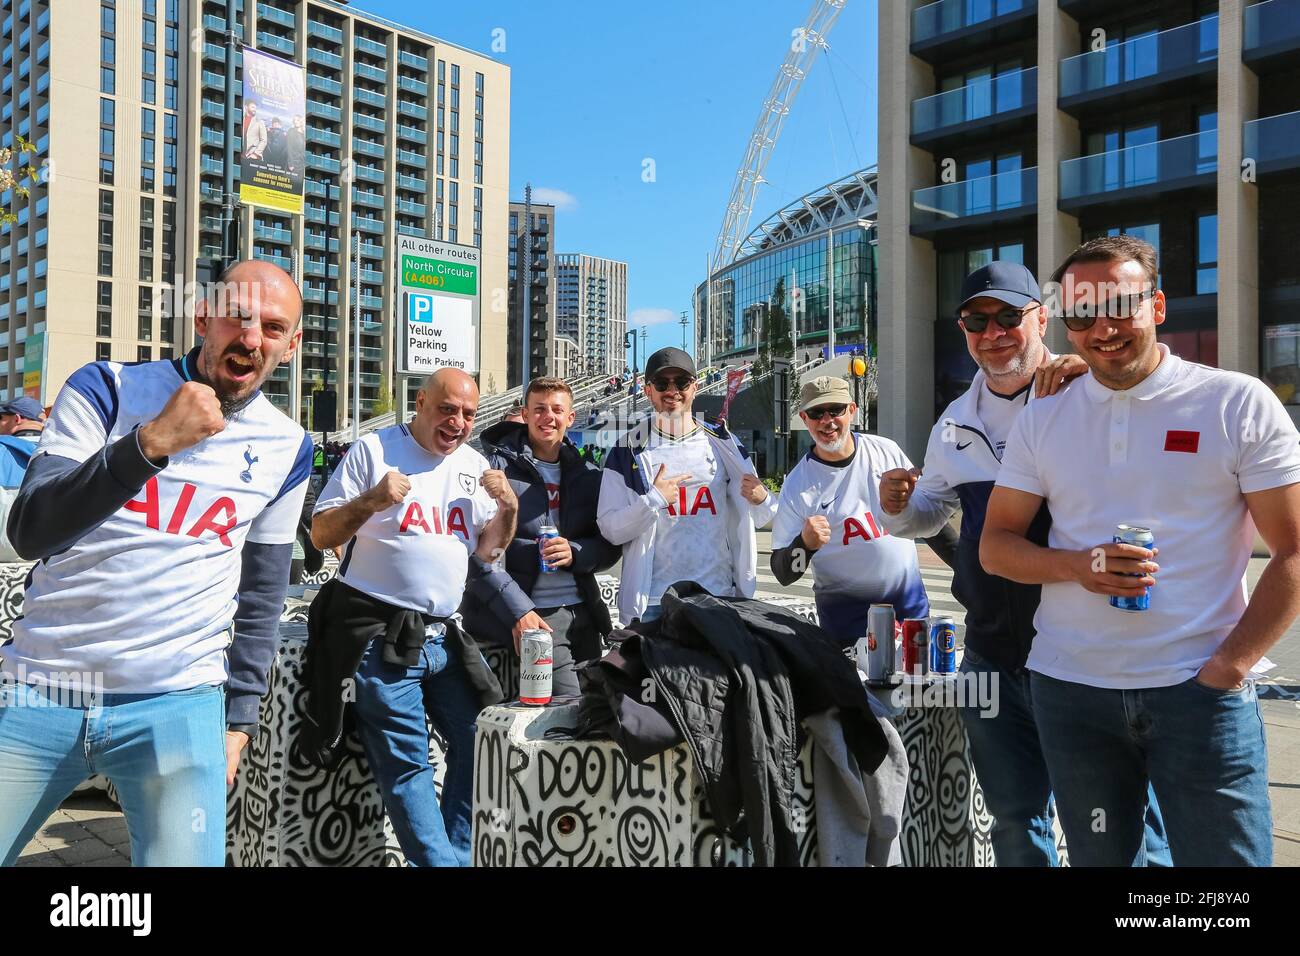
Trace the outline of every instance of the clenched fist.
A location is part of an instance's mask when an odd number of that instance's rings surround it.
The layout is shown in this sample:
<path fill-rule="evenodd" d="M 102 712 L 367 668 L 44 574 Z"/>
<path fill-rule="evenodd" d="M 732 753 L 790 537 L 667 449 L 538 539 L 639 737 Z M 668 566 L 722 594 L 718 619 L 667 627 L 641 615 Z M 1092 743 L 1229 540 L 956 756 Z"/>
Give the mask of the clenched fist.
<path fill-rule="evenodd" d="M 138 439 L 141 450 L 146 458 L 155 462 L 189 448 L 224 429 L 225 423 L 219 399 L 211 386 L 196 382 L 185 382 L 173 394 L 157 417 L 139 428 Z"/>
<path fill-rule="evenodd" d="M 897 468 L 883 473 L 880 482 L 880 497 L 882 508 L 889 515 L 897 515 L 905 509 L 917 482 L 922 473 L 918 468 L 907 469 Z"/>
<path fill-rule="evenodd" d="M 367 493 L 371 505 L 375 512 L 382 511 L 396 504 L 400 504 L 411 490 L 411 484 L 409 479 L 398 471 L 391 470 Z"/>
<path fill-rule="evenodd" d="M 810 550 L 818 550 L 829 542 L 831 533 L 829 521 L 824 515 L 813 515 L 806 518 L 800 536 L 805 546 Z"/>
<path fill-rule="evenodd" d="M 480 478 L 480 484 L 492 499 L 497 503 L 498 507 L 508 509 L 517 507 L 517 498 L 503 471 L 498 469 L 484 470 Z"/>
<path fill-rule="evenodd" d="M 762 481 L 755 475 L 747 472 L 742 476 L 741 491 L 743 497 L 752 504 L 760 504 L 767 499 L 768 492 Z"/>

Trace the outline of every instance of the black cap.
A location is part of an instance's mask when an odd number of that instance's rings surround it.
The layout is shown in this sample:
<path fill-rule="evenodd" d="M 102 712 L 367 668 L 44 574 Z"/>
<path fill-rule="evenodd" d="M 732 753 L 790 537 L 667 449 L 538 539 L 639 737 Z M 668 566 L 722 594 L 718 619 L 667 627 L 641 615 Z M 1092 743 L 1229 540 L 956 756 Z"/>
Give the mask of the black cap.
<path fill-rule="evenodd" d="M 672 347 L 667 347 L 654 352 L 645 363 L 645 376 L 649 379 L 663 369 L 676 368 L 695 376 L 697 371 L 694 361 L 685 351 Z"/>
<path fill-rule="evenodd" d="M 1041 293 L 1033 273 L 1021 263 L 998 260 L 976 270 L 966 277 L 961 288 L 959 310 L 972 299 L 980 297 L 994 298 L 1016 308 L 1023 308 L 1031 302 L 1042 302 Z"/>

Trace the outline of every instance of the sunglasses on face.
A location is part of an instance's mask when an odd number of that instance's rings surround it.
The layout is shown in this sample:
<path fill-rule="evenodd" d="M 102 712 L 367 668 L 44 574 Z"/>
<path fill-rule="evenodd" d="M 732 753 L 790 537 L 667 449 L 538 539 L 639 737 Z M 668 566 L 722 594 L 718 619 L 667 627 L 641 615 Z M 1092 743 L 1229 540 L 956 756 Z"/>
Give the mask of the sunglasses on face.
<path fill-rule="evenodd" d="M 684 392 L 694 383 L 694 377 L 684 375 L 675 377 L 657 377 L 651 380 L 651 383 L 656 390 L 662 392 L 674 389 Z"/>
<path fill-rule="evenodd" d="M 807 410 L 803 413 L 811 420 L 820 421 L 828 417 L 833 418 L 837 418 L 845 414 L 848 408 L 847 404 L 839 404 L 837 405 L 828 405 L 815 407 Z"/>
<path fill-rule="evenodd" d="M 1148 289 L 1140 292 L 1120 295 L 1099 306 L 1091 303 L 1078 303 L 1073 311 L 1060 313 L 1060 317 L 1071 331 L 1080 332 L 1090 329 L 1099 318 L 1126 320 L 1133 318 L 1141 306 L 1142 302 L 1154 296 L 1155 289 Z"/>
<path fill-rule="evenodd" d="M 968 313 L 959 313 L 958 317 L 962 322 L 967 332 L 978 335 L 984 332 L 990 320 L 995 321 L 1002 328 L 1008 330 L 1014 329 L 1020 326 L 1026 314 L 1023 309 L 1008 308 L 993 314 L 976 312 Z"/>

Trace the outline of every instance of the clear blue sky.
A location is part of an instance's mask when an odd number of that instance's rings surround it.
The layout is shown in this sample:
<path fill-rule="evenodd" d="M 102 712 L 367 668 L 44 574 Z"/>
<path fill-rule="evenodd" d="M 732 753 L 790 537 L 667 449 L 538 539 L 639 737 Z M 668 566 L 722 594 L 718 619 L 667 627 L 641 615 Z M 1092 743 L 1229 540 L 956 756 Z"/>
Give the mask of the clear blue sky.
<path fill-rule="evenodd" d="M 681 310 L 691 315 L 693 289 L 702 279 L 746 143 L 793 36 L 812 6 L 811 0 L 660 0 L 654 3 L 590 0 L 487 0 L 450 6 L 413 0 L 355 0 L 354 5 L 508 63 L 512 73 L 510 173 L 513 198 L 521 199 L 526 181 L 558 203 L 556 249 L 619 259 L 628 262 L 629 325 L 648 327 L 648 350 L 682 343 Z M 817 56 L 766 170 L 751 225 L 810 190 L 876 161 L 877 0 L 847 0 L 829 36 L 830 53 Z M 493 30 L 504 29 L 505 52 L 492 53 Z M 642 182 L 643 159 L 654 159 L 655 182 Z"/>

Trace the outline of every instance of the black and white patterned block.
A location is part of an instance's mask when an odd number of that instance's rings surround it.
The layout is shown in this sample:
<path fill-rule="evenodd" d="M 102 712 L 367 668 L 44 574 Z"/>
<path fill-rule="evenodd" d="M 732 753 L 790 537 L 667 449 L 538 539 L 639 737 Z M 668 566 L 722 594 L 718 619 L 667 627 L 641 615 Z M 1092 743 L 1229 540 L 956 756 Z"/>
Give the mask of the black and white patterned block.
<path fill-rule="evenodd" d="M 538 708 L 512 705 L 489 708 L 480 714 L 476 736 L 473 857 L 475 866 L 749 866 L 752 858 L 747 844 L 737 844 L 713 819 L 686 746 L 680 745 L 633 765 L 611 741 L 566 739 L 577 716 L 577 703 Z M 806 866 L 816 861 L 816 833 L 812 799 L 811 746 L 805 746 L 799 758 L 792 817 L 799 839 L 799 856 Z"/>

